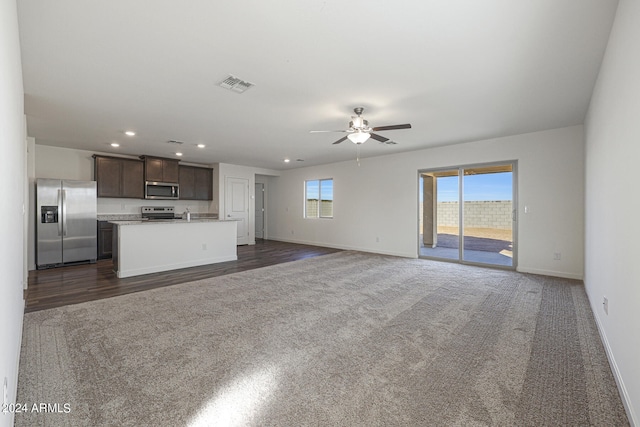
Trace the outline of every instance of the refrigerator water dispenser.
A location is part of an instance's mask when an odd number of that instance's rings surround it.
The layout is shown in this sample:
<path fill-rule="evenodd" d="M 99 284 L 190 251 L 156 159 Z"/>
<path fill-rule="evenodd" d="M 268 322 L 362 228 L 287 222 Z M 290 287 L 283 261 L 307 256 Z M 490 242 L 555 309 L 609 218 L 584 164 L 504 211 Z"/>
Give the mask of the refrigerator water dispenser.
<path fill-rule="evenodd" d="M 58 206 L 41 206 L 41 223 L 58 223 Z"/>

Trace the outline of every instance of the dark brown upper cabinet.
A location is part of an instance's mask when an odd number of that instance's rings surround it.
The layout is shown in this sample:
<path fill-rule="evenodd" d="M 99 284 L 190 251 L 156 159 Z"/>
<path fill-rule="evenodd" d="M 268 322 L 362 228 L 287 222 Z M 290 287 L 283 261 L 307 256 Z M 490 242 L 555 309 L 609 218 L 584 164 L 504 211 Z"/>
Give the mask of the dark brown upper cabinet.
<path fill-rule="evenodd" d="M 213 169 L 200 167 L 179 165 L 179 174 L 180 198 L 182 200 L 213 200 Z"/>
<path fill-rule="evenodd" d="M 147 181 L 169 183 L 179 183 L 179 160 L 145 156 L 140 157 L 144 162 L 144 174 L 146 182 Z"/>
<path fill-rule="evenodd" d="M 130 198 L 144 198 L 144 164 L 141 160 L 121 158 L 97 155 L 93 155 L 94 159 L 94 177 L 97 182 L 97 197 Z"/>

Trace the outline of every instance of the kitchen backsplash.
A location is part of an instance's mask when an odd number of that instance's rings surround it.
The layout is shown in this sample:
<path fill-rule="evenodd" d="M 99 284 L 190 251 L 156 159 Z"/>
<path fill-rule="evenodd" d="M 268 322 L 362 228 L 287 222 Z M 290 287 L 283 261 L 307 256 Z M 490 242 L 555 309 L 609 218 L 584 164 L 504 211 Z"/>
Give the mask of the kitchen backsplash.
<path fill-rule="evenodd" d="M 155 200 L 125 199 L 123 198 L 97 198 L 97 215 L 116 214 L 140 214 L 142 206 L 174 206 L 176 214 L 182 214 L 188 208 L 191 213 L 218 213 L 216 209 L 212 209 L 212 202 L 207 201 Z"/>

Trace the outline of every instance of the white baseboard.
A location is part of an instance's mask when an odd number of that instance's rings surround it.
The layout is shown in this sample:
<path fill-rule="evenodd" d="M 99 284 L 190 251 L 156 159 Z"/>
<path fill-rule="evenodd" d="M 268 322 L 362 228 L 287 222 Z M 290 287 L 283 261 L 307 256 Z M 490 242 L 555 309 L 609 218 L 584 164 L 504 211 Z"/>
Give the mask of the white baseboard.
<path fill-rule="evenodd" d="M 578 274 L 570 273 L 559 271 L 538 269 L 518 266 L 516 271 L 523 273 L 528 273 L 548 276 L 579 280 L 583 280 L 584 278 L 582 274 Z"/>
<path fill-rule="evenodd" d="M 22 304 L 21 312 L 23 313 L 20 319 L 20 323 L 19 330 L 20 330 L 18 347 L 18 352 L 16 356 L 15 383 L 13 387 L 11 383 L 6 385 L 11 388 L 9 392 L 10 399 L 10 403 L 16 403 L 17 399 L 17 394 L 18 380 L 20 365 L 20 359 L 22 346 L 22 342 L 24 323 L 24 318 L 25 300 L 21 298 Z M 15 413 L 11 410 L 8 414 L 9 418 L 9 422 L 7 425 L 13 426 L 15 421 Z M 7 413 L 4 414 L 0 412 L 0 416 L 6 416 Z M 10 398 L 13 396 L 13 399 Z"/>
<path fill-rule="evenodd" d="M 631 404 L 631 400 L 623 380 L 615 359 L 602 325 L 598 312 L 599 304 L 594 305 L 589 298 L 589 301 L 596 323 L 600 337 L 602 342 L 617 385 L 621 396 L 621 399 L 631 426 L 636 427 L 640 426 L 638 419 Z"/>
<path fill-rule="evenodd" d="M 269 237 L 268 240 L 280 241 L 284 242 L 331 248 L 346 250 L 350 250 L 371 253 L 394 256 L 402 257 L 407 258 L 417 258 L 416 253 L 405 253 L 392 251 L 374 250 L 370 248 L 366 248 L 354 246 L 346 245 L 337 245 L 314 241 L 307 241 L 303 240 L 293 239 L 274 237 Z"/>
<path fill-rule="evenodd" d="M 285 242 L 332 248 L 347 250 L 351 250 L 372 253 L 409 258 L 418 258 L 417 253 L 408 253 L 392 251 L 378 250 L 373 250 L 370 248 L 366 248 L 348 245 L 339 245 L 320 242 L 286 238 L 274 237 L 269 237 L 268 240 L 280 241 Z M 536 269 L 518 266 L 516 270 L 518 272 L 535 274 L 572 279 L 579 280 L 583 280 L 583 275 L 559 271 Z"/>

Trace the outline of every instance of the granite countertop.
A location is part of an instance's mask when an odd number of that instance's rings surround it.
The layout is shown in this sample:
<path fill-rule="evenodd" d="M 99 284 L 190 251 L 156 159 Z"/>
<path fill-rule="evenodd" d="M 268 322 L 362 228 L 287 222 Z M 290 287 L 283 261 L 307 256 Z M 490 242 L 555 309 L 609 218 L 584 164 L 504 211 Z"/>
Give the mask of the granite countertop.
<path fill-rule="evenodd" d="M 97 221 L 132 221 L 136 220 L 141 221 L 141 214 L 97 214 Z"/>
<path fill-rule="evenodd" d="M 185 219 L 181 219 L 177 218 L 178 219 L 154 220 L 133 219 L 125 220 L 109 220 L 110 223 L 117 225 L 141 225 L 164 224 L 184 224 L 197 223 L 220 222 L 231 222 L 228 220 L 221 220 L 213 218 L 192 218 L 190 222 Z"/>
<path fill-rule="evenodd" d="M 108 222 L 117 221 L 132 221 L 136 222 L 148 221 L 147 219 L 143 219 L 140 214 L 97 214 L 97 221 L 110 221 Z M 218 214 L 202 213 L 192 213 L 191 216 L 192 221 L 197 220 L 218 220 Z M 182 216 L 176 216 L 175 220 L 166 220 L 169 221 L 182 221 Z"/>

